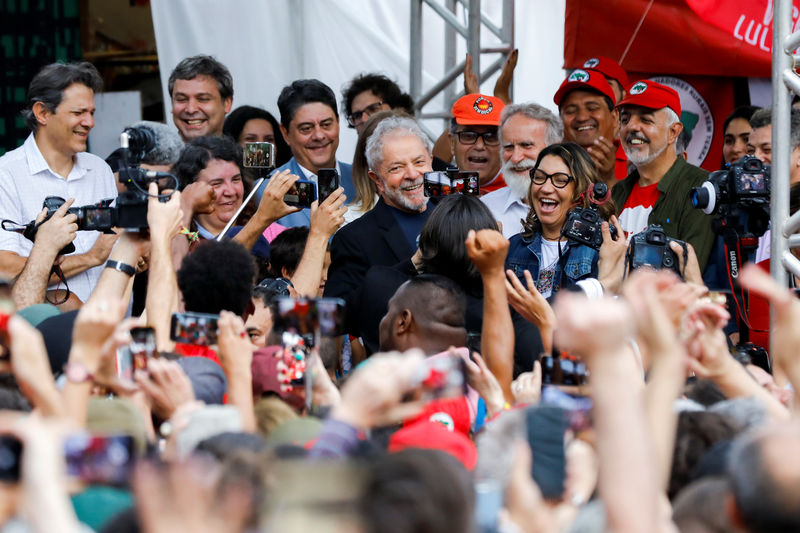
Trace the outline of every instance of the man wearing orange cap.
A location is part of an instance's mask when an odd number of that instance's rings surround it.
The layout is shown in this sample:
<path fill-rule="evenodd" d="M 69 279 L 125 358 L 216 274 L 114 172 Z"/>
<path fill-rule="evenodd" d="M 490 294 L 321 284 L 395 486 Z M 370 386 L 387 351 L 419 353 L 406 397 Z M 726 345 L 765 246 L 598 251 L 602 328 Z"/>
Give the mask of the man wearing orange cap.
<path fill-rule="evenodd" d="M 641 80 L 631 86 L 628 96 L 619 103 L 620 139 L 629 161 L 635 166 L 635 170 L 612 189 L 612 196 L 619 212 L 619 221 L 627 236 L 643 231 L 650 224 L 660 224 L 668 236 L 691 243 L 694 249 L 702 271 L 705 266 L 714 238 L 710 217 L 692 206 L 689 197 L 691 188 L 699 186 L 709 177 L 706 171 L 690 164 L 676 153 L 675 142 L 684 127 L 679 120 L 681 109 L 680 98 L 676 91 L 664 85 L 647 80 Z"/>
<path fill-rule="evenodd" d="M 602 180 L 610 187 L 628 174 L 624 158 L 618 156 L 619 149 L 617 140 L 618 116 L 615 106 L 615 93 L 608 81 L 600 71 L 576 69 L 563 82 L 556 93 L 554 99 L 564 126 L 564 141 L 574 142 L 585 148 L 593 160 Z"/>
<path fill-rule="evenodd" d="M 506 185 L 501 173 L 501 165 L 499 132 L 500 116 L 505 104 L 497 97 L 479 94 L 468 94 L 457 100 L 451 108 L 452 117 L 449 131 L 451 148 L 456 164 L 461 171 L 477 171 L 479 175 L 481 194 L 494 191 Z"/>

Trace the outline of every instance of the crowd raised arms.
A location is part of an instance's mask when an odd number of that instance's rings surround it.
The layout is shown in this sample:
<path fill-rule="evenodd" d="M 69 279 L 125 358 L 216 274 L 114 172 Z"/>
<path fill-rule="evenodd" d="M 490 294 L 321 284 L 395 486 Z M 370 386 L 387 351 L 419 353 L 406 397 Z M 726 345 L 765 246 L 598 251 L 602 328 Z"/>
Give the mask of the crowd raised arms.
<path fill-rule="evenodd" d="M 519 53 L 511 52 L 492 94 L 482 94 L 468 55 L 464 73 L 464 95 L 454 101 L 441 137 L 431 140 L 414 117 L 414 99 L 383 73 L 359 73 L 343 88 L 340 103 L 333 89 L 318 79 L 290 80 L 274 101 L 277 113 L 253 106 L 235 106 L 234 77 L 214 56 L 200 55 L 181 60 L 167 79 L 174 126 L 146 121 L 119 127 L 125 140 L 105 161 L 86 151 L 102 77 L 90 62 L 47 65 L 31 80 L 23 116 L 32 133 L 0 158 L 0 346 L 0 531 L 280 531 L 413 532 L 709 531 L 800 532 L 800 463 L 793 458 L 800 436 L 795 414 L 800 375 L 800 305 L 792 287 L 777 286 L 769 276 L 769 195 L 789 194 L 792 213 L 800 208 L 800 110 L 791 111 L 791 190 L 770 190 L 771 110 L 747 106 L 733 108 L 717 133 L 723 141 L 721 166 L 710 173 L 689 161 L 679 93 L 651 79 L 632 80 L 618 62 L 601 55 L 568 72 L 549 104 L 511 101 L 510 88 Z M 338 150 L 341 123 L 359 133 L 353 155 Z"/>

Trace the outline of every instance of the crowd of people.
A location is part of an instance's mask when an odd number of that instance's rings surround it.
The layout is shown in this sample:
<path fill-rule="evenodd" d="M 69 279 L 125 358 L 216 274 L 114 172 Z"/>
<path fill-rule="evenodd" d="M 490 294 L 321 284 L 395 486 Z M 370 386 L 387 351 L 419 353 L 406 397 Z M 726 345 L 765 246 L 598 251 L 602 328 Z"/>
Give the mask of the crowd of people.
<path fill-rule="evenodd" d="M 509 89 L 519 54 L 510 53 L 492 95 L 482 94 L 467 57 L 463 90 L 439 139 L 430 139 L 415 119 L 414 101 L 392 80 L 378 73 L 359 74 L 342 90 L 341 116 L 359 135 L 353 156 L 339 153 L 340 110 L 335 92 L 319 79 L 294 80 L 277 98 L 278 117 L 254 106 L 234 107 L 234 80 L 225 65 L 205 54 L 183 59 L 168 77 L 174 127 L 150 121 L 124 126 L 130 142 L 104 160 L 86 151 L 102 78 L 91 63 L 54 63 L 43 68 L 30 83 L 24 117 L 32 132 L 24 144 L 0 157 L 0 273 L 6 280 L 0 289 L 0 532 L 115 531 L 236 533 L 245 531 L 456 532 L 654 531 L 775 533 L 800 530 L 800 465 L 791 450 L 800 443 L 800 428 L 793 417 L 800 377 L 800 300 L 769 277 L 769 228 L 758 224 L 759 203 L 771 160 L 770 109 L 734 108 L 718 133 L 724 142 L 721 170 L 730 182 L 745 168 L 742 232 L 753 237 L 735 286 L 728 284 L 730 236 L 717 211 L 694 208 L 691 190 L 708 185 L 709 173 L 688 161 L 679 93 L 653 80 L 631 80 L 618 62 L 599 56 L 570 72 L 553 97 L 558 114 L 537 102 L 511 102 Z M 800 205 L 800 111 L 792 111 L 790 192 L 793 213 Z M 424 176 L 432 171 L 438 179 L 477 179 L 479 194 L 428 195 Z M 323 177 L 336 176 L 338 188 L 323 187 Z M 315 201 L 303 203 L 300 183 Z M 269 152 L 276 168 L 261 168 Z"/>

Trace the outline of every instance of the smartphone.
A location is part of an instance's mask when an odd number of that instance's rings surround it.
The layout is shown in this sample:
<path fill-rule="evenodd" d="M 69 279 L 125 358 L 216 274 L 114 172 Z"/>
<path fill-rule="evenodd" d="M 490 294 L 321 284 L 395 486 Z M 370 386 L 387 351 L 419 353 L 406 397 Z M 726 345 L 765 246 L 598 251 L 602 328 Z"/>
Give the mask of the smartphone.
<path fill-rule="evenodd" d="M 266 168 L 270 169 L 275 167 L 275 148 L 274 144 L 267 142 L 247 142 L 245 146 L 243 154 L 243 163 L 246 168 Z"/>
<path fill-rule="evenodd" d="M 448 174 L 442 171 L 435 171 L 433 172 L 426 172 L 423 176 L 423 192 L 426 197 L 439 197 L 450 193 L 450 178 Z"/>
<path fill-rule="evenodd" d="M 171 340 L 181 343 L 199 345 L 212 345 L 217 343 L 217 327 L 219 315 L 201 313 L 187 312 L 185 313 L 173 313 L 171 320 Z"/>
<path fill-rule="evenodd" d="M 284 196 L 284 203 L 290 206 L 309 208 L 317 196 L 317 187 L 315 183 L 307 180 L 297 180 Z"/>
<path fill-rule="evenodd" d="M 532 477 L 540 489 L 544 498 L 549 499 L 559 499 L 563 496 L 566 474 L 566 461 L 565 436 L 569 426 L 566 411 L 559 407 L 547 405 L 528 407 L 526 414 L 526 433 L 532 453 Z"/>
<path fill-rule="evenodd" d="M 466 347 L 468 348 L 469 352 L 470 359 L 472 359 L 472 353 L 474 352 L 481 353 L 481 332 L 467 332 L 466 339 Z"/>
<path fill-rule="evenodd" d="M 123 486 L 128 484 L 132 471 L 135 456 L 133 436 L 125 435 L 98 435 L 85 432 L 69 435 L 65 440 L 64 445 L 67 475 L 87 483 Z"/>
<path fill-rule="evenodd" d="M 23 446 L 21 441 L 15 437 L 8 435 L 0 435 L 0 482 L 15 483 L 20 479 L 21 465 L 21 458 Z"/>
<path fill-rule="evenodd" d="M 340 187 L 340 177 L 338 171 L 334 168 L 320 168 L 317 174 L 318 198 L 320 204 L 332 194 L 337 189 Z"/>
<path fill-rule="evenodd" d="M 0 360 L 6 360 L 10 358 L 10 340 L 8 332 L 8 321 L 15 311 L 15 305 L 11 293 L 11 284 L 6 280 L 0 279 Z"/>
<path fill-rule="evenodd" d="M 420 398 L 424 401 L 463 396 L 467 393 L 466 369 L 464 361 L 459 355 L 444 354 L 427 358 L 417 377 L 417 383 L 421 393 Z"/>
<path fill-rule="evenodd" d="M 132 341 L 129 345 L 133 360 L 133 366 L 134 370 L 146 370 L 149 359 L 156 356 L 156 341 L 155 332 L 152 327 L 135 327 L 130 330 Z"/>
<path fill-rule="evenodd" d="M 274 320 L 273 328 L 277 331 L 290 331 L 304 335 L 314 335 L 318 328 L 320 336 L 336 336 L 343 333 L 343 324 L 345 308 L 345 301 L 339 298 L 299 298 L 281 297 L 276 299 L 278 313 Z"/>

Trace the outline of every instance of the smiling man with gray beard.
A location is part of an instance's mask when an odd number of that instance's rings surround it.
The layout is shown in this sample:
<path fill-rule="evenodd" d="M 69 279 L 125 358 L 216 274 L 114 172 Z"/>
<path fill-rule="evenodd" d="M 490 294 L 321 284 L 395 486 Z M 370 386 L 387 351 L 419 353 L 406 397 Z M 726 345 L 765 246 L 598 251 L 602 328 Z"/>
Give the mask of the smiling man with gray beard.
<path fill-rule="evenodd" d="M 500 132 L 501 154 L 503 161 L 502 172 L 507 186 L 487 194 L 480 198 L 501 224 L 503 235 L 508 238 L 522 231 L 522 219 L 527 216 L 529 209 L 527 197 L 530 187 L 530 179 L 529 172 L 535 165 L 539 152 L 548 145 L 560 142 L 563 136 L 563 126 L 561 121 L 554 113 L 535 103 L 524 103 L 505 106 L 500 121 Z"/>
<path fill-rule="evenodd" d="M 641 80 L 632 85 L 626 98 L 619 103 L 620 141 L 629 161 L 635 168 L 628 177 L 613 187 L 612 197 L 619 211 L 619 221 L 627 237 L 642 231 L 649 225 L 660 224 L 668 236 L 690 243 L 694 248 L 701 270 L 705 267 L 715 236 L 711 226 L 712 218 L 692 206 L 689 198 L 690 188 L 699 186 L 708 178 L 708 172 L 690 164 L 676 152 L 675 143 L 683 128 L 680 121 L 681 105 L 678 93 L 667 86 L 648 80 Z"/>
<path fill-rule="evenodd" d="M 415 251 L 420 230 L 434 208 L 423 191 L 423 174 L 432 170 L 431 142 L 414 119 L 409 117 L 393 116 L 381 121 L 367 141 L 366 158 L 369 165 L 369 176 L 376 185 L 380 198 L 372 210 L 339 230 L 331 241 L 331 261 L 324 293 L 326 297 L 339 297 L 346 299 L 349 313 L 354 311 L 365 275 L 371 266 L 391 266 L 410 258 Z"/>

